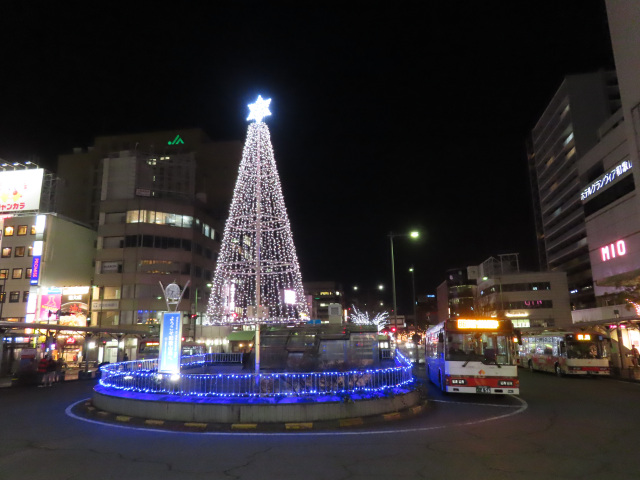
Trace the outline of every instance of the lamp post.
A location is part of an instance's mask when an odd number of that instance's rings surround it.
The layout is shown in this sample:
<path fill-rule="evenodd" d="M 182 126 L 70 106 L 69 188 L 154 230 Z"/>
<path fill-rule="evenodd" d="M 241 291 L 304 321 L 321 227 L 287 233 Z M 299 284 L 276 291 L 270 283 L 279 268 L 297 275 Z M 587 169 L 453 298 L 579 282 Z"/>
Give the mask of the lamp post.
<path fill-rule="evenodd" d="M 416 308 L 416 302 L 415 283 L 415 279 L 414 268 L 413 266 L 409 268 L 409 272 L 411 273 L 412 283 L 412 301 L 413 307 L 414 325 L 417 329 L 418 326 Z"/>
<path fill-rule="evenodd" d="M 393 242 L 393 237 L 402 237 L 419 238 L 419 232 L 415 231 L 411 232 L 406 234 L 394 234 L 392 231 L 388 234 L 390 241 L 391 260 L 392 274 L 392 294 L 393 304 L 394 326 L 398 327 L 397 326 L 397 313 L 396 296 L 395 273 L 394 251 Z"/>

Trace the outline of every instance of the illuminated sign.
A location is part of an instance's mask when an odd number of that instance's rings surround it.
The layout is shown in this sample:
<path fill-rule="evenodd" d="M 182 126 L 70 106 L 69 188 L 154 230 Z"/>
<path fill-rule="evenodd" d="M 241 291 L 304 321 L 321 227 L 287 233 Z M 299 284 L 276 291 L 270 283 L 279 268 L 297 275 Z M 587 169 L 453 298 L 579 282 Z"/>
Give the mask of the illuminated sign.
<path fill-rule="evenodd" d="M 497 329 L 499 325 L 499 320 L 483 319 L 457 319 L 457 327 L 460 329 Z"/>
<path fill-rule="evenodd" d="M 175 145 L 184 144 L 184 142 L 178 133 L 174 139 L 167 142 L 168 145 Z"/>
<path fill-rule="evenodd" d="M 577 340 L 582 341 L 587 341 L 591 340 L 591 335 L 589 334 L 577 334 L 576 336 Z"/>
<path fill-rule="evenodd" d="M 618 256 L 624 256 L 626 253 L 626 245 L 624 240 L 618 240 L 617 242 L 601 247 L 600 252 L 601 252 L 602 262 L 607 261 Z"/>
<path fill-rule="evenodd" d="M 61 294 L 43 294 L 41 297 L 40 311 L 38 316 L 38 320 L 43 321 L 48 321 L 52 317 L 57 317 L 57 313 L 61 307 Z"/>
<path fill-rule="evenodd" d="M 160 348 L 158 364 L 158 373 L 180 374 L 181 333 L 181 312 L 165 312 L 163 316 L 160 329 Z"/>
<path fill-rule="evenodd" d="M 291 305 L 296 304 L 296 292 L 293 290 L 286 290 L 285 288 L 284 293 L 284 302 L 285 304 L 289 304 Z"/>
<path fill-rule="evenodd" d="M 631 162 L 625 160 L 611 170 L 610 172 L 606 173 L 597 179 L 588 187 L 581 192 L 581 200 L 585 201 L 592 195 L 611 183 L 616 179 L 620 177 L 632 168 Z"/>
<path fill-rule="evenodd" d="M 527 319 L 513 319 L 512 322 L 514 328 L 529 328 L 530 326 L 530 321 L 527 317 Z"/>
<path fill-rule="evenodd" d="M 41 257 L 39 256 L 34 256 L 32 260 L 32 266 L 30 282 L 31 285 L 38 285 L 40 277 L 40 271 Z"/>
<path fill-rule="evenodd" d="M 31 169 L 27 170 L 17 170 L 0 172 L 0 213 L 10 212 L 38 210 L 40 206 L 40 201 L 44 170 L 42 169 Z"/>

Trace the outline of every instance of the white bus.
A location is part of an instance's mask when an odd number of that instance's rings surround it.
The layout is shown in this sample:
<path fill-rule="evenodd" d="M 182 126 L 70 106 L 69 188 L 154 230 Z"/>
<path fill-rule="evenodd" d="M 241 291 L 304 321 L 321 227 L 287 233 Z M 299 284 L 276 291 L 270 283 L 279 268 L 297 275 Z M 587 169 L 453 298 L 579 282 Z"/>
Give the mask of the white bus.
<path fill-rule="evenodd" d="M 514 330 L 511 321 L 491 318 L 452 318 L 428 329 L 425 335 L 425 360 L 428 378 L 444 392 L 499 394 L 519 394 L 519 384 L 513 339 Z"/>
<path fill-rule="evenodd" d="M 532 371 L 536 370 L 555 373 L 559 376 L 568 375 L 589 375 L 606 376 L 611 374 L 610 363 L 610 340 L 606 335 L 593 331 L 584 331 L 572 328 L 563 330 L 536 330 L 523 332 L 518 334 L 519 348 L 519 362 L 522 367 L 528 368 Z"/>

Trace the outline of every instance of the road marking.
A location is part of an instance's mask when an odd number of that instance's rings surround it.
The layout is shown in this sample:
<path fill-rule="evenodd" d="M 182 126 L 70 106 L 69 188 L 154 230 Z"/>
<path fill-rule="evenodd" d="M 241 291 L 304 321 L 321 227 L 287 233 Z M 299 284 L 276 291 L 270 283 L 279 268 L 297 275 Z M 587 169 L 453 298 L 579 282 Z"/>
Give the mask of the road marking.
<path fill-rule="evenodd" d="M 348 430 L 339 430 L 327 432 L 320 431 L 272 432 L 245 432 L 241 431 L 231 432 L 188 432 L 156 429 L 152 429 L 156 432 L 183 435 L 247 436 L 290 436 L 294 435 L 315 436 L 338 436 L 357 435 L 361 436 L 372 435 L 382 435 L 427 432 L 447 428 L 472 426 L 502 419 L 517 415 L 524 412 L 528 407 L 527 402 L 520 398 L 514 395 L 508 395 L 521 403 L 515 411 L 478 420 L 426 427 L 404 428 L 395 430 L 391 429 L 379 430 L 360 430 L 356 431 Z M 77 420 L 95 424 L 101 427 L 123 428 L 143 431 L 147 432 L 151 430 L 150 428 L 120 424 L 107 423 L 82 417 L 77 415 L 72 412 L 73 408 L 80 403 L 87 399 L 83 399 L 68 406 L 65 410 L 66 415 Z M 463 402 L 453 402 L 439 401 L 442 403 L 465 403 Z M 485 404 L 474 404 L 483 406 Z"/>

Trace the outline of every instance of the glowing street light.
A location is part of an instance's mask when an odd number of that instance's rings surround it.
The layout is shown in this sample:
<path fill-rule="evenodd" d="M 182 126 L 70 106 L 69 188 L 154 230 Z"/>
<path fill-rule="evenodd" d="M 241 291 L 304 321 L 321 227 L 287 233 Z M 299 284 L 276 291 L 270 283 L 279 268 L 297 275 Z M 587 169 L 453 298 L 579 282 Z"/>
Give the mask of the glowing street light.
<path fill-rule="evenodd" d="M 395 274 L 394 249 L 393 244 L 393 237 L 409 237 L 415 239 L 419 238 L 419 232 L 415 231 L 411 231 L 411 232 L 403 234 L 394 234 L 392 231 L 388 234 L 390 241 L 391 260 L 392 272 L 392 292 L 393 304 L 394 326 L 397 326 L 397 306 L 396 297 Z"/>

